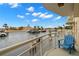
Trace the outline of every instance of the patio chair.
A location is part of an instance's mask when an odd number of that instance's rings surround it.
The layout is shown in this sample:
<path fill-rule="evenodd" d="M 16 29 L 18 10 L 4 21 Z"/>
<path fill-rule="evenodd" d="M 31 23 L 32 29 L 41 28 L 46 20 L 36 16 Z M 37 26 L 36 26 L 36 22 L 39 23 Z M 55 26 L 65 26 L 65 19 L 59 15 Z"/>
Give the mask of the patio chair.
<path fill-rule="evenodd" d="M 75 38 L 71 35 L 66 35 L 64 38 L 63 44 L 61 44 L 61 41 L 63 40 L 58 40 L 58 45 L 60 49 L 61 47 L 62 46 L 65 50 L 66 48 L 69 52 L 70 55 L 71 53 L 72 52 L 70 51 L 75 50 L 75 45 L 74 47 L 75 43 Z"/>

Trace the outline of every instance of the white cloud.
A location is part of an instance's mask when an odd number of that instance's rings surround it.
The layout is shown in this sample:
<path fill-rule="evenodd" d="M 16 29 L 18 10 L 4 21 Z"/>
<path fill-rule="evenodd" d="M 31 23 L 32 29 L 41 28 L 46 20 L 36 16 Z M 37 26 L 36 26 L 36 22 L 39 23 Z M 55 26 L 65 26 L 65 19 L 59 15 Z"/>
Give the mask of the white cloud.
<path fill-rule="evenodd" d="M 25 15 L 30 15 L 30 13 L 25 13 Z"/>
<path fill-rule="evenodd" d="M 0 5 L 5 5 L 3 4 L 10 5 L 11 8 L 16 8 L 21 5 L 18 4 L 20 3 L 6 3 L 8 4 L 4 3 L 0 3 Z"/>
<path fill-rule="evenodd" d="M 32 6 L 26 9 L 30 12 L 34 12 L 34 7 L 33 8 Z"/>
<path fill-rule="evenodd" d="M 47 15 L 44 14 L 41 14 L 39 17 L 43 18 Z"/>
<path fill-rule="evenodd" d="M 37 19 L 33 19 L 32 22 L 37 22 L 39 20 Z"/>
<path fill-rule="evenodd" d="M 22 15 L 17 15 L 17 17 L 23 19 L 25 17 Z"/>
<path fill-rule="evenodd" d="M 34 12 L 33 14 L 32 12 L 32 16 L 38 16 L 43 13 L 39 12 L 35 13 L 37 12 Z"/>
<path fill-rule="evenodd" d="M 56 16 L 56 20 L 60 19 L 62 16 L 58 16 L 57 18 Z"/>
<path fill-rule="evenodd" d="M 41 13 L 42 12 L 35 13 L 35 12 L 31 15 L 35 16 L 39 16 Z"/>
<path fill-rule="evenodd" d="M 54 16 L 50 14 L 51 15 L 46 15 L 45 18 L 50 18 Z"/>
<path fill-rule="evenodd" d="M 38 16 L 40 14 L 36 13 L 31 14 L 34 16 Z"/>
<path fill-rule="evenodd" d="M 20 5 L 17 3 L 9 3 L 7 4 L 11 6 L 11 8 L 16 8 Z"/>
<path fill-rule="evenodd" d="M 42 14 L 38 17 L 45 18 L 50 18 L 54 16 L 51 14 L 45 15 L 47 14 Z"/>

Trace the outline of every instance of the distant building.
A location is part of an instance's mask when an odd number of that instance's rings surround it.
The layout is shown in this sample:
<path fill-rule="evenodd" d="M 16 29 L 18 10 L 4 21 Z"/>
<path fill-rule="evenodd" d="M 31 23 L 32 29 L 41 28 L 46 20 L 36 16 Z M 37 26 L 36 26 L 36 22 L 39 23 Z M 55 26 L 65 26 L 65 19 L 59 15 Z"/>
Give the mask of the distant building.
<path fill-rule="evenodd" d="M 17 27 L 17 30 L 30 30 L 34 28 L 31 27 Z"/>

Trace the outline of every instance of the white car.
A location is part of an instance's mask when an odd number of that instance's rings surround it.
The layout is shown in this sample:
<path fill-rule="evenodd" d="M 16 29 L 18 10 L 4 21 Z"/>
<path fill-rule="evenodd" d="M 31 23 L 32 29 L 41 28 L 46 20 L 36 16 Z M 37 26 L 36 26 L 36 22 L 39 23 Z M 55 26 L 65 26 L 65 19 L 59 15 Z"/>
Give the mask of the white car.
<path fill-rule="evenodd" d="M 8 35 L 8 34 L 4 32 L 0 32 L 0 37 L 4 37 Z"/>

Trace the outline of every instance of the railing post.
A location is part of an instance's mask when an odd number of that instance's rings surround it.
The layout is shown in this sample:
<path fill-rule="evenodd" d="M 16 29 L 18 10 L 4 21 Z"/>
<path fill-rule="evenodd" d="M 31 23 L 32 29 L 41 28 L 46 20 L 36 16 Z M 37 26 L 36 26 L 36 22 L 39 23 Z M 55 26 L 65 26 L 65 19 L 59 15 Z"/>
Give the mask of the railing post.
<path fill-rule="evenodd" d="M 55 46 L 55 50 L 57 47 L 56 48 L 57 45 L 57 41 L 58 37 L 57 36 L 57 32 L 55 32 L 55 37 L 54 35 L 55 40 L 54 38 Z"/>
<path fill-rule="evenodd" d="M 36 42 L 32 42 L 32 46 L 33 48 L 31 49 L 31 53 L 34 56 L 36 52 L 36 46 L 35 46 L 36 45 Z M 34 46 L 34 47 L 33 46 Z"/>
<path fill-rule="evenodd" d="M 49 29 L 49 35 L 51 41 L 52 39 L 52 34 L 50 30 Z"/>
<path fill-rule="evenodd" d="M 40 40 L 40 56 L 44 55 L 42 53 L 42 40 Z"/>
<path fill-rule="evenodd" d="M 50 49 L 52 45 L 51 46 L 52 40 L 52 36 L 51 33 L 48 34 L 49 38 L 47 44 L 48 42 L 48 49 Z"/>
<path fill-rule="evenodd" d="M 60 40 L 58 40 L 58 46 L 60 49 Z"/>

